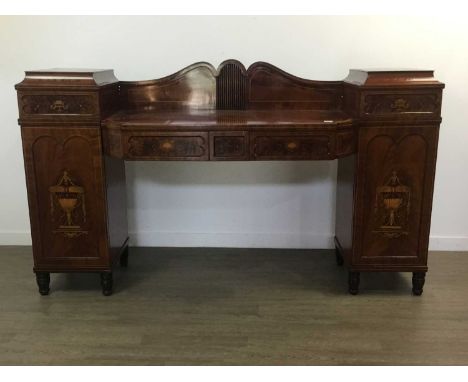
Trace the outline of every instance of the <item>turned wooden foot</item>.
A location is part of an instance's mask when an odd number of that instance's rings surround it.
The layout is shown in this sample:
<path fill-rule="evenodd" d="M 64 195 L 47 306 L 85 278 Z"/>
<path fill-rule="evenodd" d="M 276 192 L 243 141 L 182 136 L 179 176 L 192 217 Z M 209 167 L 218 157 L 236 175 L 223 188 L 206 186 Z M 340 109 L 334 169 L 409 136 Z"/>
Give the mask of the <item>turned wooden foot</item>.
<path fill-rule="evenodd" d="M 335 252 L 336 262 L 338 266 L 342 266 L 344 262 L 343 256 L 342 255 L 338 248 L 335 248 Z"/>
<path fill-rule="evenodd" d="M 425 278 L 426 272 L 413 272 L 412 283 L 412 291 L 414 295 L 418 296 L 422 295 L 423 291 L 423 287 L 425 282 Z"/>
<path fill-rule="evenodd" d="M 46 272 L 36 272 L 36 279 L 40 295 L 48 295 L 50 290 L 50 273 Z"/>
<path fill-rule="evenodd" d="M 349 273 L 348 286 L 349 287 L 348 289 L 349 293 L 353 295 L 357 295 L 359 291 L 360 275 L 360 274 L 361 273 L 357 272 L 350 271 Z"/>
<path fill-rule="evenodd" d="M 103 295 L 108 296 L 112 295 L 113 289 L 113 281 L 112 272 L 101 272 L 100 277 L 101 275 L 101 281 L 102 291 Z"/>
<path fill-rule="evenodd" d="M 127 245 L 124 250 L 120 256 L 120 266 L 123 267 L 127 267 L 128 265 L 129 248 Z"/>

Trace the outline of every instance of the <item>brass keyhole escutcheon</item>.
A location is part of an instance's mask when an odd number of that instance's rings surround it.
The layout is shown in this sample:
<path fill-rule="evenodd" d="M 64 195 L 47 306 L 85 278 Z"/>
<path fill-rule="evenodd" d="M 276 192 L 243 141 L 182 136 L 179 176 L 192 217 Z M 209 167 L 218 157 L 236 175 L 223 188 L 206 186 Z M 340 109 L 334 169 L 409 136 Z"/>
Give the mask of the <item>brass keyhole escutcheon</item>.
<path fill-rule="evenodd" d="M 289 142 L 287 145 L 287 149 L 289 150 L 293 150 L 297 149 L 298 146 L 296 142 Z"/>

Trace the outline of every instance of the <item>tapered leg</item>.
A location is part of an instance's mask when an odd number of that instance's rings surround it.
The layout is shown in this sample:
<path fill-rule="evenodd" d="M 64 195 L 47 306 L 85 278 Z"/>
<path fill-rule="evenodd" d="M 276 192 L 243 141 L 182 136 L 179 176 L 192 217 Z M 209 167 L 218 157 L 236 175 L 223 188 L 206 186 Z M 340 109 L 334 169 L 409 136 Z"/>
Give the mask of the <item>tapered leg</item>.
<path fill-rule="evenodd" d="M 360 274 L 361 273 L 357 272 L 350 271 L 349 274 L 348 284 L 349 288 L 349 293 L 353 295 L 357 295 L 359 291 L 360 275 Z"/>
<path fill-rule="evenodd" d="M 425 282 L 425 278 L 426 272 L 413 272 L 412 283 L 412 291 L 414 295 L 419 296 L 423 293 L 423 287 Z"/>
<path fill-rule="evenodd" d="M 336 262 L 338 266 L 342 266 L 344 262 L 343 255 L 342 257 L 341 253 L 338 248 L 335 248 L 335 252 Z"/>
<path fill-rule="evenodd" d="M 113 289 L 113 279 L 112 272 L 101 272 L 101 281 L 102 291 L 103 295 L 108 296 L 112 295 Z"/>
<path fill-rule="evenodd" d="M 36 279 L 39 290 L 40 295 L 48 295 L 50 290 L 50 273 L 46 272 L 36 272 Z"/>
<path fill-rule="evenodd" d="M 128 245 L 127 245 L 122 253 L 120 257 L 120 266 L 123 267 L 127 267 L 128 265 L 129 248 Z"/>

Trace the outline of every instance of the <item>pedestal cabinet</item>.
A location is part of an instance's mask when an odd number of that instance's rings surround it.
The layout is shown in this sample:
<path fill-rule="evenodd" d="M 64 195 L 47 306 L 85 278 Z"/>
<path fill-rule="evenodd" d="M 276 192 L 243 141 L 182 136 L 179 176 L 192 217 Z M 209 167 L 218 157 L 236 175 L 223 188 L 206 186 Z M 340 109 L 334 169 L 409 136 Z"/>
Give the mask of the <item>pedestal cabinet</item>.
<path fill-rule="evenodd" d="M 127 232 L 124 161 L 104 155 L 100 121 L 118 108 L 118 84 L 111 71 L 55 71 L 51 72 L 37 72 L 33 75 L 27 73 L 26 79 L 17 86 L 30 215 L 34 257 L 34 269 L 41 294 L 49 294 L 50 272 L 100 272 L 104 294 L 112 294 L 112 265 L 121 255 L 124 263 L 127 252 Z"/>

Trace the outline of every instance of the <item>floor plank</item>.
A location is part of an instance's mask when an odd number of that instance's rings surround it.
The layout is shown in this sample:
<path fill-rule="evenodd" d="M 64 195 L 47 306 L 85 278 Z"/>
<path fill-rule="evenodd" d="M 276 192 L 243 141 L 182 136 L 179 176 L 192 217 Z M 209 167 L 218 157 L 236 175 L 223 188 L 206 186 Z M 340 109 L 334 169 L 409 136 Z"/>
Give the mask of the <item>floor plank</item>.
<path fill-rule="evenodd" d="M 468 252 L 435 252 L 430 254 L 429 269 L 423 296 L 411 296 L 411 274 L 374 273 L 361 275 L 361 293 L 357 296 L 347 295 L 347 271 L 336 266 L 333 251 L 323 250 L 239 249 L 215 248 L 131 248 L 128 269 L 118 269 L 114 276 L 115 294 L 106 298 L 100 293 L 99 277 L 95 274 L 52 274 L 51 279 L 51 295 L 39 296 L 32 271 L 31 247 L 0 247 L 0 365 L 342 365 L 468 365 L 468 284 L 466 276 Z"/>

